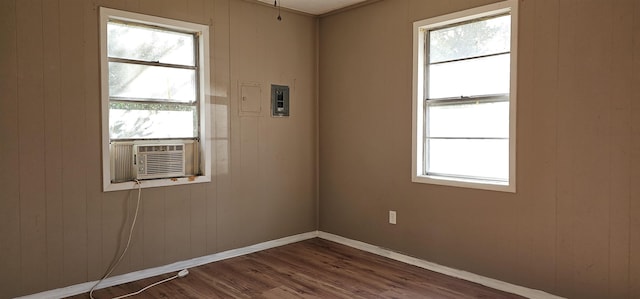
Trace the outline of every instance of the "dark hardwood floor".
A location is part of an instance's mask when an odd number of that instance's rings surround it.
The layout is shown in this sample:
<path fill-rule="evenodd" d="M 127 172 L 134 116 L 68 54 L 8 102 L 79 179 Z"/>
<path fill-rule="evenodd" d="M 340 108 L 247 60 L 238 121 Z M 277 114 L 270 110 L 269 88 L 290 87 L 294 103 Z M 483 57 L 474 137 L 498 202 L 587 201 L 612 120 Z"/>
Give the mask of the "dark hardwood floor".
<path fill-rule="evenodd" d="M 450 277 L 325 240 L 316 238 L 239 257 L 213 263 L 190 269 L 189 275 L 152 288 L 132 298 L 524 298 L 519 296 L 495 290 L 476 284 Z M 176 274 L 169 274 L 99 290 L 93 293 L 96 299 L 110 298 L 136 291 L 152 283 Z M 89 298 L 88 293 L 68 298 Z"/>

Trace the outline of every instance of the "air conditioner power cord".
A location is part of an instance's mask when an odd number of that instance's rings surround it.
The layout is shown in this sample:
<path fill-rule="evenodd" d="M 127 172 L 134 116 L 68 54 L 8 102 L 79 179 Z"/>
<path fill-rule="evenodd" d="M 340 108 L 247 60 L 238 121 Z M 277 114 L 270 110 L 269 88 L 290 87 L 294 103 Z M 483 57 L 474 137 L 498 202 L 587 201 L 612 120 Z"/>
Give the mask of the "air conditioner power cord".
<path fill-rule="evenodd" d="M 162 280 L 149 285 L 135 292 L 112 298 L 113 299 L 120 299 L 140 294 L 150 288 L 158 285 L 172 280 L 177 278 L 181 278 L 184 277 L 189 274 L 188 270 L 187 269 L 183 269 L 175 275 L 171 277 Z"/>
<path fill-rule="evenodd" d="M 111 275 L 112 273 L 120 263 L 128 250 L 129 249 L 133 233 L 139 212 L 140 205 L 141 201 L 141 195 L 142 183 L 138 180 L 135 181 L 138 186 L 138 194 L 135 213 L 130 229 L 126 245 L 123 251 L 115 261 L 109 268 L 105 275 L 93 285 L 89 292 L 89 297 L 92 299 L 96 299 L 93 297 L 93 293 L 98 285 Z M 167 282 L 176 278 L 180 278 L 184 277 L 189 274 L 188 270 L 184 269 L 176 274 L 176 275 L 149 285 L 139 290 L 139 291 L 113 298 L 111 299 L 119 299 L 128 297 L 133 296 L 139 294 L 148 289 L 154 286 Z"/>

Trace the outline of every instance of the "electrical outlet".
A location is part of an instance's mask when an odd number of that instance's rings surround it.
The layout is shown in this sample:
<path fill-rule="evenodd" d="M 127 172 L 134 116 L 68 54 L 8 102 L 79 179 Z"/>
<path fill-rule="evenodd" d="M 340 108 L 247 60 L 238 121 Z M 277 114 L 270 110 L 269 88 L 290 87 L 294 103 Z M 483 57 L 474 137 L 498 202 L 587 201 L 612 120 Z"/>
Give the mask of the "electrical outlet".
<path fill-rule="evenodd" d="M 396 211 L 391 211 L 390 209 L 389 214 L 389 223 L 392 224 L 396 224 L 397 216 Z"/>

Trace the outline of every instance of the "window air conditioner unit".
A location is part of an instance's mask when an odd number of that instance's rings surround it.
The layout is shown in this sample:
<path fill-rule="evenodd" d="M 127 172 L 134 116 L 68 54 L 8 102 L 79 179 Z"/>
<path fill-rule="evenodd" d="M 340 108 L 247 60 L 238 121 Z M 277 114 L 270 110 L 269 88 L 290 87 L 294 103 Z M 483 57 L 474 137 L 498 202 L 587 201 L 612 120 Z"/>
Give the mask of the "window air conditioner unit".
<path fill-rule="evenodd" d="M 133 145 L 133 171 L 135 179 L 143 179 L 166 178 L 185 176 L 185 144 L 146 144 L 142 145 Z"/>

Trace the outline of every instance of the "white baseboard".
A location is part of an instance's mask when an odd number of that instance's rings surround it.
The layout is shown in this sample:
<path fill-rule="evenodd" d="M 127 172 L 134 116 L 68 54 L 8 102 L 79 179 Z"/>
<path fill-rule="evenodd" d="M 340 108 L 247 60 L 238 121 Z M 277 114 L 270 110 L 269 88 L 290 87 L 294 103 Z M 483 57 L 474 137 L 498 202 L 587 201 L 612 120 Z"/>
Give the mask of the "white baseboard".
<path fill-rule="evenodd" d="M 195 267 L 214 262 L 244 255 L 297 242 L 317 237 L 319 232 L 313 231 L 253 245 L 241 248 L 226 251 L 214 254 L 182 261 L 158 267 L 138 271 L 107 278 L 95 289 L 100 289 L 164 274 L 173 272 L 177 272 L 183 269 Z M 76 295 L 88 292 L 97 281 L 93 281 L 56 289 L 17 298 L 20 299 L 62 298 Z"/>
<path fill-rule="evenodd" d="M 483 285 L 495 289 L 534 299 L 562 299 L 564 298 L 537 290 L 515 285 L 468 272 L 455 269 L 429 262 L 366 243 L 319 231 L 313 231 L 253 245 L 174 263 L 158 267 L 138 271 L 111 277 L 103 281 L 96 289 L 100 289 L 177 271 L 252 253 L 289 244 L 317 237 L 402 262 L 447 275 Z M 20 297 L 17 299 L 63 298 L 88 292 L 97 281 L 93 281 Z"/>
<path fill-rule="evenodd" d="M 483 285 L 494 289 L 499 290 L 533 299 L 562 299 L 564 298 L 544 292 L 516 285 L 464 271 L 451 268 L 423 260 L 402 254 L 370 244 L 350 239 L 340 236 L 324 232 L 318 232 L 318 237 L 324 239 L 378 255 L 439 273 Z"/>

